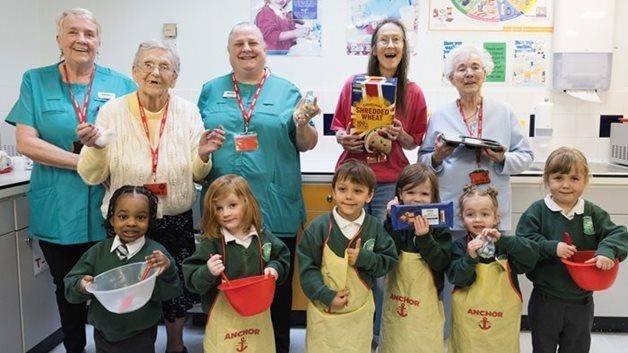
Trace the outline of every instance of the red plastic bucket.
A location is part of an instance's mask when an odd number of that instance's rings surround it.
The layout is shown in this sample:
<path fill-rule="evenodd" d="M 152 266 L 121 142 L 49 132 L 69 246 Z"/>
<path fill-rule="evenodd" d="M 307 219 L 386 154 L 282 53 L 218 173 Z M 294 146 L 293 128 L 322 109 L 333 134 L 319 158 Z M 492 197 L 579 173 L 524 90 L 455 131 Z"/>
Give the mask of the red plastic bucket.
<path fill-rule="evenodd" d="M 596 267 L 594 263 L 583 263 L 596 255 L 594 250 L 588 250 L 586 251 L 578 251 L 569 259 L 561 259 L 561 261 L 566 267 L 573 281 L 582 289 L 590 291 L 598 291 L 606 289 L 610 287 L 616 279 L 619 267 L 619 263 L 615 259 L 615 264 L 611 270 L 602 270 Z"/>
<path fill-rule="evenodd" d="M 275 280 L 274 276 L 266 275 L 261 275 L 257 276 L 247 277 L 234 280 L 223 281 L 217 288 L 223 291 L 232 307 L 242 316 L 252 316 L 266 311 L 270 306 L 274 297 L 275 287 Z"/>

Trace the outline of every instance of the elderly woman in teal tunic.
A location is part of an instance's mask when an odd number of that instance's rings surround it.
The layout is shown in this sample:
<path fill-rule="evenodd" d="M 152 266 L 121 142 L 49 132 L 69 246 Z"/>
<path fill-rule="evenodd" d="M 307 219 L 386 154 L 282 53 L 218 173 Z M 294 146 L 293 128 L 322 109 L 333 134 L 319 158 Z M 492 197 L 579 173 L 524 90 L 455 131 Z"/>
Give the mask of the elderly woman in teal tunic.
<path fill-rule="evenodd" d="M 93 122 L 99 109 L 107 100 L 134 90 L 135 84 L 128 78 L 110 69 L 94 64 L 101 42 L 99 24 L 90 11 L 77 8 L 62 13 L 58 19 L 56 39 L 61 53 L 61 61 L 52 65 L 27 71 L 23 76 L 19 97 L 6 119 L 8 123 L 16 125 L 17 150 L 34 161 L 28 198 L 30 209 L 30 233 L 38 239 L 46 261 L 50 268 L 56 288 L 57 303 L 65 338 L 63 342 L 67 352 L 83 352 L 86 343 L 84 327 L 87 313 L 85 304 L 69 304 L 64 297 L 63 278 L 84 252 L 96 242 L 105 238 L 102 214 L 98 211 L 104 192 L 103 186 L 86 186 L 75 170 L 81 145 L 75 131 L 78 124 Z"/>
<path fill-rule="evenodd" d="M 266 67 L 265 43 L 259 28 L 247 23 L 240 23 L 231 30 L 228 41 L 229 59 L 233 72 L 209 81 L 203 86 L 198 104 L 206 129 L 224 127 L 226 140 L 222 148 L 213 154 L 214 165 L 208 177 L 210 182 L 224 174 L 238 174 L 246 179 L 259 203 L 263 216 L 263 226 L 281 239 L 288 246 L 294 258 L 296 234 L 305 219 L 305 214 L 302 195 L 299 153 L 314 148 L 318 138 L 317 132 L 310 119 L 319 112 L 318 106 L 308 110 L 300 101 L 301 96 L 297 87 L 288 81 L 273 74 Z M 277 352 L 288 352 L 290 340 L 289 336 L 292 295 L 292 268 L 285 283 L 278 287 L 271 309 Z"/>

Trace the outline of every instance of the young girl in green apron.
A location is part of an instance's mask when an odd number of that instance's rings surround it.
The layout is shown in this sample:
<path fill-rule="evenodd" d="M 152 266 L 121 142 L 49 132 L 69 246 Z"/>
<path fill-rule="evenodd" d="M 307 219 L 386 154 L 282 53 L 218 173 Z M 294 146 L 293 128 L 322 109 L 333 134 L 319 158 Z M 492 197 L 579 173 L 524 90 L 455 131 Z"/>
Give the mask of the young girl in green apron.
<path fill-rule="evenodd" d="M 452 261 L 448 270 L 449 280 L 456 286 L 452 295 L 452 324 L 449 342 L 449 353 L 519 353 L 519 344 L 522 300 L 517 278 L 517 274 L 525 273 L 533 268 L 538 258 L 538 246 L 533 242 L 519 237 L 502 235 L 496 228 L 499 222 L 497 191 L 491 187 L 482 189 L 474 185 L 465 187 L 459 201 L 460 217 L 469 235 L 454 242 L 452 249 Z"/>
<path fill-rule="evenodd" d="M 297 248 L 300 270 L 300 278 L 303 290 L 309 300 L 307 314 L 306 353 L 370 353 L 373 334 L 374 301 L 371 289 L 375 278 L 386 275 L 396 264 L 397 255 L 393 241 L 377 219 L 365 213 L 363 206 L 372 199 L 375 182 L 375 177 L 372 171 L 366 164 L 353 160 L 349 160 L 340 166 L 333 177 L 332 184 L 335 206 L 332 211 L 313 220 L 306 230 Z"/>
<path fill-rule="evenodd" d="M 617 265 L 614 260 L 623 261 L 628 254 L 628 233 L 626 226 L 614 224 L 607 212 L 582 197 L 589 180 L 589 167 L 585 156 L 579 150 L 568 147 L 561 147 L 551 153 L 546 160 L 543 176 L 544 183 L 549 192 L 546 197 L 533 203 L 522 215 L 517 226 L 517 236 L 532 240 L 540 246 L 540 257 L 534 269 L 526 274 L 534 286 L 528 305 L 528 318 L 530 323 L 533 352 L 556 352 L 557 348 L 559 352 L 580 353 L 589 352 L 591 343 L 591 332 L 594 316 L 593 292 L 578 287 L 558 258 L 570 258 L 578 250 L 595 250 L 595 256 L 587 261 L 602 270 L 608 270 Z M 563 236 L 565 232 L 569 233 L 569 238 Z"/>
<path fill-rule="evenodd" d="M 387 279 L 387 289 L 385 295 L 379 353 L 411 352 L 422 353 L 444 353 L 444 314 L 443 303 L 439 298 L 444 286 L 444 273 L 451 259 L 451 246 L 452 236 L 449 229 L 431 229 L 425 218 L 418 216 L 413 219 L 413 227 L 403 230 L 393 230 L 390 216 L 385 223 L 385 228 L 393 238 L 399 255 L 399 262 Z M 420 164 L 412 164 L 405 167 L 399 177 L 396 187 L 396 202 L 407 205 L 435 203 L 440 201 L 437 177 L 429 169 Z"/>
<path fill-rule="evenodd" d="M 237 175 L 229 174 L 218 178 L 210 185 L 204 199 L 205 208 L 203 213 L 202 224 L 203 237 L 195 253 L 184 261 L 183 268 L 185 283 L 190 290 L 201 295 L 202 307 L 209 314 L 203 342 L 204 352 L 241 352 L 245 350 L 258 353 L 275 353 L 274 335 L 269 309 L 259 314 L 251 316 L 242 316 L 233 309 L 223 292 L 217 290 L 222 274 L 231 280 L 263 274 L 274 276 L 278 283 L 284 282 L 289 266 L 289 251 L 285 244 L 271 233 L 262 228 L 262 216 L 258 205 L 245 179 Z"/>

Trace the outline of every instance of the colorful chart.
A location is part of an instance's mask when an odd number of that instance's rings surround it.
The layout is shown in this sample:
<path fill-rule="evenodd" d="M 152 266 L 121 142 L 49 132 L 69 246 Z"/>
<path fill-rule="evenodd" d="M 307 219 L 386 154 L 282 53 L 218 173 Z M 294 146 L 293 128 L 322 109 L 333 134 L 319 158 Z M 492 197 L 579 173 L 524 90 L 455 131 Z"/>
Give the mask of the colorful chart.
<path fill-rule="evenodd" d="M 549 32 L 553 31 L 552 22 L 552 0 L 430 0 L 430 30 L 487 30 L 533 32 Z"/>

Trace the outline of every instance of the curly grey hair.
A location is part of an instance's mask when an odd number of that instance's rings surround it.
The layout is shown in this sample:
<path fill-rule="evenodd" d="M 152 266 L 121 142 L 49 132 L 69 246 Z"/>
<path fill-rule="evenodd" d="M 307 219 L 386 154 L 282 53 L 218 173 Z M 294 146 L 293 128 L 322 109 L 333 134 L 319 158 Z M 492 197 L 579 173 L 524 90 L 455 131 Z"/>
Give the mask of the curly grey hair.
<path fill-rule="evenodd" d="M 458 46 L 449 53 L 445 60 L 444 67 L 444 74 L 450 80 L 456 67 L 462 62 L 468 59 L 470 56 L 475 55 L 479 57 L 487 77 L 491 73 L 494 67 L 494 63 L 490 54 L 483 48 L 469 44 L 464 44 Z"/>
<path fill-rule="evenodd" d="M 145 41 L 140 43 L 136 52 L 133 63 L 133 67 L 138 67 L 140 57 L 143 52 L 152 49 L 161 49 L 166 51 L 170 54 L 172 67 L 173 67 L 174 74 L 178 76 L 180 69 L 180 58 L 177 51 L 175 46 L 171 44 L 153 40 Z"/>

